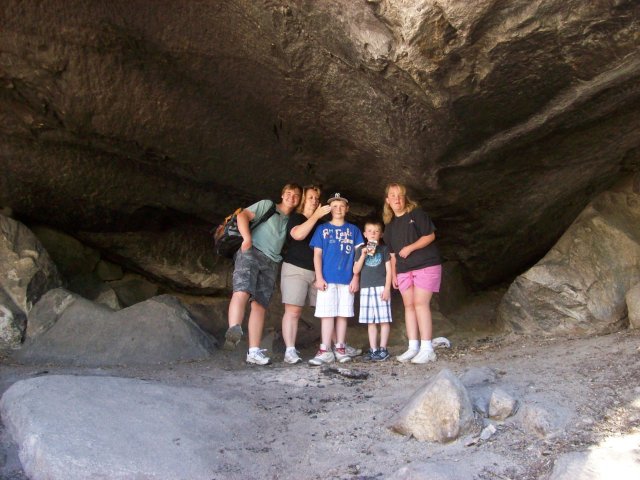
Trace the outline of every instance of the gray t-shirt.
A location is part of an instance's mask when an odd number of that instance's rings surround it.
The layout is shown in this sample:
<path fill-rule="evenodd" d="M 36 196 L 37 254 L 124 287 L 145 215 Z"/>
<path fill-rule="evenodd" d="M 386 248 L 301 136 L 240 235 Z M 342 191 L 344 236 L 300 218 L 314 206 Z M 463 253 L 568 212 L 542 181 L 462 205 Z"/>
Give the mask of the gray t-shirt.
<path fill-rule="evenodd" d="M 281 252 L 286 238 L 286 228 L 289 216 L 282 213 L 276 207 L 276 212 L 267 220 L 252 231 L 252 245 L 277 263 L 282 260 Z M 254 222 L 258 220 L 269 210 L 273 202 L 270 200 L 262 200 L 248 207 L 249 210 L 255 214 Z"/>
<path fill-rule="evenodd" d="M 386 278 L 386 262 L 390 260 L 390 255 L 388 247 L 384 245 L 378 245 L 376 248 L 375 254 L 372 256 L 367 255 L 361 272 L 360 287 L 363 288 L 385 286 Z M 359 259 L 363 248 L 366 248 L 366 244 L 358 247 L 357 246 L 355 259 Z"/>

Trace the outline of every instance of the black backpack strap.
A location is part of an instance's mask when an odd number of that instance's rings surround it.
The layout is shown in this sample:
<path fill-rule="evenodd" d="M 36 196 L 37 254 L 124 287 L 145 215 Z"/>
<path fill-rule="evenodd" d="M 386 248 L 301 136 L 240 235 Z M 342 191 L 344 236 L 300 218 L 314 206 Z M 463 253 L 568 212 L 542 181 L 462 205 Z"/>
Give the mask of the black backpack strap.
<path fill-rule="evenodd" d="M 271 206 L 258 221 L 254 223 L 254 225 L 250 227 L 250 230 L 254 230 L 260 225 L 265 222 L 272 216 L 276 213 L 276 205 L 273 201 L 271 205 Z"/>

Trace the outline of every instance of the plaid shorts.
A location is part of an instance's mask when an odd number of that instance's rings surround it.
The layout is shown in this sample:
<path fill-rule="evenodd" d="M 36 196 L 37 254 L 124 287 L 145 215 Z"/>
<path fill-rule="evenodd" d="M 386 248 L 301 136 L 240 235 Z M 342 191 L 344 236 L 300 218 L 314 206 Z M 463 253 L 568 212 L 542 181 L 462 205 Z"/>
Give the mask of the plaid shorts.
<path fill-rule="evenodd" d="M 234 257 L 235 263 L 233 274 L 233 292 L 240 291 L 250 293 L 250 300 L 254 300 L 267 309 L 274 289 L 278 272 L 278 264 L 256 248 L 253 247 L 246 251 L 238 250 Z"/>
<path fill-rule="evenodd" d="M 381 297 L 384 290 L 384 286 L 379 286 L 377 287 L 369 287 L 361 288 L 360 293 L 360 300 L 359 323 L 367 324 L 372 323 L 392 323 L 391 301 L 383 301 Z"/>

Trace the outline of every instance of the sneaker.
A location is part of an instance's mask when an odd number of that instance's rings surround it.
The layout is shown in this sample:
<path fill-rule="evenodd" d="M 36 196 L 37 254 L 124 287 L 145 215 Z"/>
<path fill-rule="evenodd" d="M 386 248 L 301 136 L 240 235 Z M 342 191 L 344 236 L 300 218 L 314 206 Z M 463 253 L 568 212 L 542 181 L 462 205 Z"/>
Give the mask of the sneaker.
<path fill-rule="evenodd" d="M 271 363 L 271 359 L 264 354 L 267 350 L 263 349 L 259 349 L 259 350 L 247 353 L 246 359 L 246 363 L 261 365 L 266 365 Z"/>
<path fill-rule="evenodd" d="M 346 353 L 346 348 L 335 348 L 334 351 L 335 356 L 336 360 L 340 363 L 345 363 L 351 361 L 351 357 Z"/>
<path fill-rule="evenodd" d="M 223 350 L 234 350 L 237 345 L 242 337 L 243 333 L 241 325 L 235 325 L 228 328 L 225 335 L 225 342 L 223 346 Z"/>
<path fill-rule="evenodd" d="M 299 352 L 296 350 L 292 350 L 294 351 L 286 351 L 285 354 L 284 358 L 284 362 L 290 364 L 296 364 L 302 362 L 302 360 L 299 356 Z"/>
<path fill-rule="evenodd" d="M 411 363 L 416 364 L 424 364 L 432 361 L 436 361 L 437 357 L 433 350 L 421 349 L 418 354 L 411 359 Z"/>
<path fill-rule="evenodd" d="M 371 360 L 376 361 L 384 361 L 390 358 L 390 354 L 386 348 L 380 348 L 375 352 L 374 356 L 372 356 Z"/>
<path fill-rule="evenodd" d="M 362 354 L 362 349 L 353 347 L 347 344 L 345 344 L 345 348 L 346 354 L 350 357 L 354 357 L 358 356 Z"/>
<path fill-rule="evenodd" d="M 322 365 L 326 363 L 332 363 L 335 359 L 333 352 L 324 350 L 318 350 L 314 358 L 310 359 L 308 363 L 313 366 L 318 366 Z"/>
<path fill-rule="evenodd" d="M 400 362 L 402 363 L 406 363 L 408 362 L 412 359 L 418 354 L 419 350 L 409 349 L 401 355 L 395 358 Z"/>
<path fill-rule="evenodd" d="M 369 361 L 373 360 L 377 352 L 377 349 L 369 349 L 367 353 L 363 355 L 363 360 L 365 361 Z"/>
<path fill-rule="evenodd" d="M 447 338 L 443 337 L 437 337 L 432 340 L 432 344 L 433 348 L 442 347 L 449 348 L 451 347 L 451 343 Z"/>

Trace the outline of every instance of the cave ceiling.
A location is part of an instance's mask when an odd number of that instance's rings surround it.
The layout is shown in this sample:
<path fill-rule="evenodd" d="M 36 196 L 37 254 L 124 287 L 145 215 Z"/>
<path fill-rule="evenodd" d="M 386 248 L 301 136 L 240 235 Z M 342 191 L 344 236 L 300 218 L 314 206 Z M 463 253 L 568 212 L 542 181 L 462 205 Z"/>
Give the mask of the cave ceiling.
<path fill-rule="evenodd" d="M 640 2 L 590 0 L 464 0 L 150 1 L 6 1 L 0 13 L 0 207 L 10 207 L 17 217 L 75 232 L 143 231 L 169 225 L 214 223 L 234 208 L 267 197 L 277 199 L 282 185 L 290 181 L 321 184 L 327 193 L 338 190 L 350 199 L 355 220 L 380 212 L 386 182 L 402 182 L 435 220 L 440 246 L 447 260 L 459 262 L 475 283 L 488 284 L 509 278 L 542 256 L 588 202 L 623 175 L 636 172 L 640 165 Z"/>

